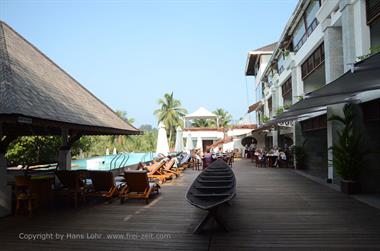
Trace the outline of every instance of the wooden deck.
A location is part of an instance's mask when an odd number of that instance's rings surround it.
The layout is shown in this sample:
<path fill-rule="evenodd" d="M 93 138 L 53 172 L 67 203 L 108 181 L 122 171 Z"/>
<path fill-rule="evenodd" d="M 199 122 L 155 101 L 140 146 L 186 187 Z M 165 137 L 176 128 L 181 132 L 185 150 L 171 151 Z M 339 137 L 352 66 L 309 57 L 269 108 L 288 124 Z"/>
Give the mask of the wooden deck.
<path fill-rule="evenodd" d="M 225 216 L 232 229 L 229 233 L 218 231 L 202 235 L 195 235 L 191 232 L 206 212 L 189 205 L 184 198 L 187 188 L 199 172 L 188 170 L 179 178 L 172 183 L 163 186 L 161 194 L 154 198 L 150 204 L 146 205 L 141 201 L 129 201 L 122 205 L 117 201 L 111 204 L 101 204 L 89 205 L 76 209 L 66 208 L 31 217 L 9 217 L 0 219 L 0 250 L 72 250 L 76 249 L 89 250 L 171 250 L 257 250 L 266 248 L 297 249 L 308 250 L 357 248 L 380 249 L 380 210 L 370 207 L 346 195 L 337 192 L 305 178 L 288 169 L 276 169 L 254 168 L 248 160 L 235 161 L 234 169 L 237 180 L 237 196 L 226 209 Z M 53 239 L 43 240 L 23 240 L 29 234 L 46 234 L 53 234 Z M 62 234 L 64 240 L 57 240 L 57 234 Z"/>

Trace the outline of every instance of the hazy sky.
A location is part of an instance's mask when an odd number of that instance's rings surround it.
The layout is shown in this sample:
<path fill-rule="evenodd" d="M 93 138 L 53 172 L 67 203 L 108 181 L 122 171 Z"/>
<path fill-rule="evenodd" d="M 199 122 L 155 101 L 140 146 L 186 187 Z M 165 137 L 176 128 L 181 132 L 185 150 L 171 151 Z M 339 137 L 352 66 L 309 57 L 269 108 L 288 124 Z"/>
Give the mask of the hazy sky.
<path fill-rule="evenodd" d="M 212 111 L 217 108 L 224 108 L 237 119 L 246 113 L 248 104 L 253 103 L 253 79 L 245 79 L 244 70 L 248 51 L 278 40 L 281 33 L 298 0 L 183 0 L 161 0 L 153 1 L 143 0 L 77 1 L 11 0 L 0 0 L 0 17 L 22 35 L 113 109 L 123 110 L 136 120 L 135 125 L 148 124 L 157 125 L 153 111 L 158 108 L 157 101 L 165 92 L 174 92 L 174 96 L 181 101 L 184 108 L 191 112 L 202 106 Z M 248 82 L 248 100 L 246 80 Z"/>

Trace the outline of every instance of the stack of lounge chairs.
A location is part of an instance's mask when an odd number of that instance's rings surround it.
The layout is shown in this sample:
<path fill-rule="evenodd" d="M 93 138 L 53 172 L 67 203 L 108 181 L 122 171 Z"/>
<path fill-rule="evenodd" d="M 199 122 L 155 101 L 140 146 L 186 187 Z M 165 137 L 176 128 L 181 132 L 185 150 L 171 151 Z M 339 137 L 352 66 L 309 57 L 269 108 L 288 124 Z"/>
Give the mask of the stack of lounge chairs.
<path fill-rule="evenodd" d="M 177 158 L 165 159 L 154 161 L 148 165 L 141 163 L 137 167 L 143 170 L 125 170 L 121 175 L 117 176 L 111 171 L 93 171 L 57 170 L 56 175 L 60 183 L 59 189 L 55 189 L 57 194 L 66 196 L 74 202 L 76 208 L 79 201 L 85 202 L 87 197 L 94 197 L 101 198 L 110 202 L 116 198 L 120 198 L 121 203 L 129 199 L 143 199 L 148 203 L 151 194 L 159 192 L 160 184 L 164 183 L 169 180 L 173 180 L 177 177 L 188 167 L 189 155 L 181 154 Z"/>

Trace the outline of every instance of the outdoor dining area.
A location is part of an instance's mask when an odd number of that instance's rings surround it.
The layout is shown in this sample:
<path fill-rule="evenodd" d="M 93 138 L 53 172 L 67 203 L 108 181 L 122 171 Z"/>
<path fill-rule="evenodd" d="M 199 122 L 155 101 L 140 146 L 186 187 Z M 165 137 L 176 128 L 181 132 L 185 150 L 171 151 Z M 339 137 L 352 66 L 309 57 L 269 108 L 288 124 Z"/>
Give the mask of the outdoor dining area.
<path fill-rule="evenodd" d="M 288 148 L 280 149 L 275 146 L 271 149 L 267 151 L 263 149 L 258 148 L 251 151 L 251 157 L 250 155 L 251 162 L 253 162 L 254 163 L 256 167 L 270 167 L 287 168 L 292 166 L 293 159 L 294 153 L 292 149 Z"/>

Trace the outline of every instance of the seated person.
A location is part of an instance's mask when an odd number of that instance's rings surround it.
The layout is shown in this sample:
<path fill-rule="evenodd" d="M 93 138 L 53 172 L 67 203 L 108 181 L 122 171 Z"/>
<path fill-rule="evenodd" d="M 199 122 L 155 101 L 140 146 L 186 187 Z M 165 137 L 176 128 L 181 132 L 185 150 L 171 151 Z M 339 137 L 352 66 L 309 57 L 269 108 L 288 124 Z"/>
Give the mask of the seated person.
<path fill-rule="evenodd" d="M 258 157 L 259 162 L 261 167 L 266 167 L 267 161 L 267 157 L 265 152 L 261 152 L 260 150 Z"/>

